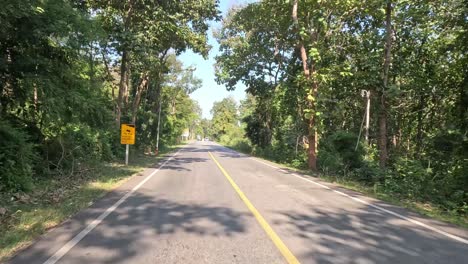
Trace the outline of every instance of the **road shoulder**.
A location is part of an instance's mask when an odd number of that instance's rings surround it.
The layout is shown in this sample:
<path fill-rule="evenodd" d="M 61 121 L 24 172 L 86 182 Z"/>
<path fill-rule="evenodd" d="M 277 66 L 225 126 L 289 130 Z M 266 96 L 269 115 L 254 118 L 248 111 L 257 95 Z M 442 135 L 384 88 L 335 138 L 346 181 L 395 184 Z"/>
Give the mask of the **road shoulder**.
<path fill-rule="evenodd" d="M 36 225 L 42 225 L 47 224 L 47 228 L 40 229 L 33 232 L 29 231 L 31 234 L 23 240 L 16 246 L 2 255 L 0 261 L 10 263 L 15 263 L 22 258 L 29 255 L 39 256 L 35 261 L 42 259 L 46 260 L 47 253 L 54 252 L 63 244 L 71 239 L 80 232 L 84 225 L 88 224 L 102 213 L 101 212 L 113 204 L 140 182 L 148 175 L 160 164 L 183 146 L 178 146 L 158 157 L 151 157 L 143 163 L 137 165 L 130 165 L 127 170 L 122 166 L 123 174 L 116 181 L 112 177 L 106 178 L 107 182 L 94 181 L 87 183 L 82 186 L 78 187 L 78 191 L 74 196 L 82 194 L 79 189 L 90 189 L 89 193 L 85 191 L 86 197 L 67 197 L 53 206 L 52 204 L 48 206 L 47 210 L 52 212 L 45 215 L 42 223 L 36 223 Z M 61 214 L 62 207 L 67 206 L 74 202 L 74 199 L 80 199 L 80 204 L 77 204 L 65 214 L 53 219 L 53 222 L 47 218 L 50 214 Z"/>

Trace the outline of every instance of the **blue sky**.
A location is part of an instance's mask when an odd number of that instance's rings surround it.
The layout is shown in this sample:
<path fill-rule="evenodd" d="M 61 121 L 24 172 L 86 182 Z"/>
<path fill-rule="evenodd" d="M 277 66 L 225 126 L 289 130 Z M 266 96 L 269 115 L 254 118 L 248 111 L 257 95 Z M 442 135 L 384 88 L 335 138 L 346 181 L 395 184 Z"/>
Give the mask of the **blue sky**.
<path fill-rule="evenodd" d="M 228 92 L 224 86 L 216 84 L 214 69 L 215 57 L 219 51 L 219 45 L 213 37 L 212 32 L 213 28 L 221 28 L 221 22 L 216 23 L 211 23 L 211 27 L 209 33 L 208 32 L 209 37 L 208 41 L 212 48 L 209 54 L 208 60 L 204 60 L 202 56 L 194 53 L 190 50 L 185 52 L 178 57 L 184 64 L 187 67 L 191 65 L 196 67 L 195 75 L 203 81 L 202 87 L 191 94 L 192 98 L 198 101 L 203 111 L 203 118 L 211 118 L 210 110 L 214 101 L 219 101 L 226 97 L 232 95 L 238 102 L 245 98 L 245 86 L 241 84 L 238 85 L 235 91 Z M 220 8 L 224 17 L 231 6 L 254 1 L 244 0 L 220 0 Z"/>

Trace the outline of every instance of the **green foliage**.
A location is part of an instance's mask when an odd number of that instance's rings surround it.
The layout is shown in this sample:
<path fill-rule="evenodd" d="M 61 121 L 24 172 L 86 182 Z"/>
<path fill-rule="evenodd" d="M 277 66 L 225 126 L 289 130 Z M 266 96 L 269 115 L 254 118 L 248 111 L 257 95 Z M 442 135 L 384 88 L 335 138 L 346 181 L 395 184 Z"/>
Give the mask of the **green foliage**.
<path fill-rule="evenodd" d="M 251 144 L 248 140 L 244 139 L 234 139 L 233 142 L 228 145 L 239 151 L 244 153 L 251 154 L 252 150 L 252 148 Z"/>
<path fill-rule="evenodd" d="M 73 170 L 80 170 L 82 165 L 111 160 L 114 156 L 112 149 L 112 144 L 115 140 L 115 133 L 112 134 L 104 130 L 97 130 L 82 124 L 65 126 L 62 134 L 48 142 L 46 149 L 47 160 L 50 164 L 49 167 L 63 176 L 67 173 L 73 173 Z"/>
<path fill-rule="evenodd" d="M 357 136 L 351 133 L 344 131 L 338 131 L 322 139 L 319 145 L 318 165 L 325 171 L 336 173 L 343 173 L 345 174 L 351 170 L 361 168 L 364 164 L 364 158 L 365 154 L 364 149 L 361 143 L 357 141 Z M 357 143 L 357 149 L 355 148 Z"/>
<path fill-rule="evenodd" d="M 286 163 L 288 158 L 292 156 L 287 155 L 291 153 L 285 153 L 284 148 L 283 150 L 280 146 L 274 145 L 273 146 L 261 147 L 256 147 L 253 151 L 254 154 L 258 156 L 278 162 L 281 162 Z"/>
<path fill-rule="evenodd" d="M 224 140 L 228 140 L 233 135 L 230 133 L 236 133 L 240 136 L 241 134 L 237 133 L 238 131 L 238 124 L 239 120 L 237 112 L 238 108 L 236 101 L 233 97 L 229 97 L 217 102 L 215 102 L 211 110 L 212 116 L 212 127 L 215 138 L 221 139 L 223 135 L 228 138 Z"/>
<path fill-rule="evenodd" d="M 467 191 L 459 187 L 463 182 L 466 174 L 457 176 L 457 172 L 447 175 L 446 172 L 435 172 L 432 168 L 424 166 L 419 160 L 399 159 L 394 165 L 394 171 L 386 176 L 382 186 L 386 192 L 403 199 L 408 199 L 422 201 L 430 201 L 441 206 L 444 210 L 453 211 L 462 214 L 467 214 L 467 209 L 466 207 L 468 199 Z M 459 162 L 457 165 L 453 164 L 451 170 L 465 166 L 464 171 L 459 171 L 458 173 L 467 173 L 466 166 Z"/>
<path fill-rule="evenodd" d="M 18 1 L 6 0 L 0 13 L 0 110 L 2 151 L 0 155 L 2 173 L 0 183 L 7 191 L 26 190 L 35 179 L 55 176 L 67 179 L 77 178 L 100 162 L 123 158 L 124 148 L 119 141 L 119 126 L 115 123 L 126 122 L 135 122 L 137 127 L 137 143 L 132 149 L 146 150 L 155 148 L 159 111 L 161 107 L 160 147 L 167 146 L 178 142 L 182 133 L 187 129 L 193 134 L 200 130 L 200 108 L 188 95 L 201 86 L 201 80 L 193 75 L 193 67 L 185 68 L 175 56 L 190 48 L 206 57 L 210 48 L 207 42 L 208 21 L 218 18 L 218 2 L 214 0 L 195 2 L 150 3 L 146 1 L 89 1 L 53 0 L 44 1 L 36 0 Z M 12 149 L 16 149 L 22 154 L 15 157 Z M 4 128 L 14 124 L 10 131 Z"/>
<path fill-rule="evenodd" d="M 240 127 L 234 126 L 230 126 L 226 133 L 221 135 L 219 139 L 219 141 L 221 144 L 228 145 L 234 145 L 239 142 L 242 141 L 243 135 L 243 131 Z"/>
<path fill-rule="evenodd" d="M 252 143 L 254 153 L 273 160 L 299 166 L 307 161 L 301 157 L 308 153 L 308 135 L 317 132 L 320 141 L 318 145 L 318 164 L 322 171 L 346 177 L 408 199 L 434 202 L 444 210 L 455 210 L 466 214 L 468 177 L 467 139 L 468 91 L 466 15 L 467 7 L 465 1 L 391 1 L 391 33 L 386 27 L 386 1 L 301 1 L 297 7 L 297 19 L 291 19 L 293 3 L 263 0 L 232 10 L 223 22 L 223 26 L 216 34 L 220 47 L 220 53 L 216 58 L 216 81 L 232 91 L 240 81 L 247 87 L 248 96 L 240 113 L 246 135 Z M 362 89 L 370 92 L 370 119 L 369 140 L 354 150 L 357 140 L 356 136 L 362 132 L 366 102 L 361 93 Z M 379 156 L 387 156 L 382 147 L 388 148 L 388 165 L 379 169 Z M 391 57 L 385 59 L 386 35 L 391 35 Z M 391 61 L 385 83 L 382 73 L 386 72 L 382 66 L 387 59 Z M 305 54 L 301 52 L 301 44 L 305 50 Z M 307 76 L 304 65 L 309 71 Z"/>
<path fill-rule="evenodd" d="M 427 193 L 427 188 L 431 189 L 432 185 L 430 180 L 432 179 L 430 171 L 425 169 L 422 165 L 421 162 L 416 160 L 400 159 L 394 165 L 395 170 L 393 174 L 388 174 L 385 178 L 384 185 L 387 191 L 399 194 L 405 198 L 409 198 L 422 197 L 422 195 Z"/>
<path fill-rule="evenodd" d="M 140 106 L 136 121 L 137 129 L 137 146 L 141 148 L 151 149 L 155 150 L 157 143 L 157 130 L 159 115 L 159 108 L 161 103 L 160 138 L 160 144 L 159 148 L 180 142 L 180 137 L 185 130 L 189 130 L 191 136 L 194 138 L 196 134 L 200 134 L 201 129 L 200 124 L 201 109 L 197 102 L 190 98 L 189 95 L 201 86 L 201 80 L 193 76 L 193 68 L 184 68 L 181 61 L 177 60 L 175 54 L 168 54 L 167 59 L 164 66 L 167 71 L 162 77 L 161 82 L 154 82 L 147 90 L 143 92 Z M 158 96 L 161 100 L 155 100 Z"/>
<path fill-rule="evenodd" d="M 298 7 L 296 22 L 291 19 L 291 2 L 264 0 L 231 10 L 216 35 L 220 43 L 220 52 L 216 58 L 216 80 L 232 91 L 240 81 L 247 87 L 248 96 L 239 107 L 233 98 L 226 98 L 212 106 L 213 120 L 201 119 L 200 107 L 188 96 L 202 85 L 194 75 L 193 67 L 185 68 L 175 56 L 190 48 L 206 57 L 210 48 L 207 42 L 208 21 L 219 19 L 218 1 L 136 1 L 5 0 L 0 11 L 0 185 L 9 190 L 28 190 L 35 178 L 51 175 L 76 176 L 93 163 L 122 157 L 124 151 L 118 140 L 120 122 L 136 122 L 138 143 L 132 148 L 155 149 L 160 114 L 160 147 L 176 143 L 187 129 L 192 139 L 196 135 L 218 139 L 221 143 L 280 162 L 303 168 L 307 163 L 308 135 L 316 132 L 319 137 L 318 163 L 322 171 L 353 179 L 403 198 L 434 202 L 444 209 L 466 214 L 468 199 L 467 85 L 468 81 L 467 62 L 466 5 L 464 1 L 399 1 L 392 3 L 392 44 L 388 86 L 382 80 L 385 41 L 385 1 L 302 1 Z M 376 149 L 382 106 L 385 106 L 389 163 L 385 170 L 378 169 Z M 369 141 L 355 148 L 366 104 L 360 94 L 363 89 L 371 92 L 371 104 Z M 304 46 L 310 77 L 304 71 L 300 47 Z"/>
<path fill-rule="evenodd" d="M 25 130 L 17 127 L 6 120 L 0 119 L 0 189 L 6 188 L 14 190 L 18 190 L 29 191 L 33 186 L 33 178 L 32 180 L 34 166 L 38 159 L 37 151 L 34 144 L 31 142 L 29 137 Z"/>
<path fill-rule="evenodd" d="M 327 174 L 332 173 L 332 174 L 341 172 L 345 167 L 345 165 L 336 152 L 329 151 L 325 150 L 319 150 L 318 163 L 319 167 Z"/>

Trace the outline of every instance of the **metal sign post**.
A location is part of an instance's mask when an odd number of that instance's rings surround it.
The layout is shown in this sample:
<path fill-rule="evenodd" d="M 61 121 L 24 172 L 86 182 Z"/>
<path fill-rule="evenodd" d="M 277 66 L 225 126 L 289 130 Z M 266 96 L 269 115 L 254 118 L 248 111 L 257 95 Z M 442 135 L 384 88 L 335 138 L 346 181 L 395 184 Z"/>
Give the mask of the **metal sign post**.
<path fill-rule="evenodd" d="M 370 90 L 367 90 L 365 93 L 367 102 L 366 109 L 366 117 L 365 134 L 365 140 L 368 145 L 369 143 L 369 135 L 370 117 Z"/>
<path fill-rule="evenodd" d="M 129 145 L 131 145 L 135 144 L 135 125 L 131 124 L 122 124 L 121 127 L 121 144 L 125 144 L 126 146 L 125 159 L 125 165 L 128 165 L 129 149 Z"/>
<path fill-rule="evenodd" d="M 364 120 L 365 122 L 365 141 L 368 146 L 369 144 L 369 133 L 370 113 L 370 90 L 361 90 L 361 95 L 362 97 L 366 97 L 366 110 L 362 120 L 355 148 L 355 152 L 358 148 L 359 142 L 361 136 L 363 124 L 364 126 Z"/>
<path fill-rule="evenodd" d="M 129 144 L 126 144 L 125 160 L 125 165 L 128 165 L 128 161 L 129 151 Z"/>

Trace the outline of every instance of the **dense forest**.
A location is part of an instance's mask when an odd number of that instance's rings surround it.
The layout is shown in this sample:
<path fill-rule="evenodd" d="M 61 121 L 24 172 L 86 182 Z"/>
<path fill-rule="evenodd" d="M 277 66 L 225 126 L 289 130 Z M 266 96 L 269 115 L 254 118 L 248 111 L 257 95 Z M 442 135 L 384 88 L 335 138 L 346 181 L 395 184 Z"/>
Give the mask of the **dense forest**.
<path fill-rule="evenodd" d="M 193 67 L 187 67 L 176 57 L 188 49 L 207 58 L 210 47 L 207 40 L 211 21 L 221 21 L 218 1 L 78 0 L 3 0 L 0 17 L 0 194 L 30 192 L 38 181 L 46 179 L 64 179 L 71 181 L 97 164 L 122 159 L 125 151 L 119 140 L 121 123 L 136 124 L 137 138 L 133 152 L 148 152 L 178 143 L 186 128 L 194 135 L 213 138 L 222 144 L 298 168 L 353 181 L 400 200 L 411 200 L 434 205 L 440 209 L 466 218 L 468 211 L 468 7 L 467 1 L 388 0 L 384 1 L 320 0 L 260 1 L 232 8 L 213 33 L 220 46 L 214 67 L 217 82 L 232 91 L 241 83 L 246 87 L 247 97 L 239 103 L 229 97 L 213 104 L 211 120 L 201 119 L 201 107 L 189 95 L 202 86 L 201 80 L 195 76 Z"/>
<path fill-rule="evenodd" d="M 218 0 L 175 1 L 126 0 L 2 0 L 0 12 L 0 235 L 0 261 L 46 231 L 92 203 L 95 199 L 156 162 L 155 153 L 180 143 L 182 134 L 209 138 L 240 151 L 288 165 L 303 172 L 342 183 L 383 199 L 417 205 L 439 218 L 468 226 L 468 2 L 464 0 L 368 0 L 319 0 L 257 1 L 233 7 L 222 19 Z M 241 84 L 246 87 L 246 98 L 238 103 L 232 96 L 215 102 L 211 111 L 212 119 L 202 119 L 202 107 L 189 96 L 203 85 L 193 68 L 178 59 L 178 55 L 190 50 L 206 59 L 212 47 L 207 43 L 210 30 L 219 43 L 214 68 L 217 83 L 232 91 Z M 125 146 L 120 143 L 120 124 L 135 124 L 137 143 L 130 148 L 135 165 L 123 166 Z"/>
<path fill-rule="evenodd" d="M 468 39 L 467 27 L 468 6 L 466 1 L 457 0 L 447 1 L 402 0 L 372 1 L 331 1 L 311 0 L 273 1 L 265 0 L 232 9 L 215 34 L 220 44 L 220 52 L 216 59 L 217 82 L 232 90 L 241 82 L 247 87 L 248 97 L 238 106 L 230 97 L 213 106 L 212 134 L 223 144 L 296 167 L 320 172 L 356 182 L 400 200 L 408 199 L 435 204 L 443 210 L 467 216 L 468 208 Z"/>
<path fill-rule="evenodd" d="M 157 146 L 157 132 L 159 128 L 161 136 L 159 145 L 163 147 L 177 142 L 184 129 L 200 130 L 200 106 L 188 96 L 201 86 L 201 80 L 193 76 L 194 69 L 185 67 L 175 56 L 189 49 L 206 57 L 210 48 L 207 44 L 207 35 L 210 21 L 219 19 L 218 3 L 214 1 L 165 1 L 161 2 L 137 0 L 86 1 L 76 0 L 8 0 L 2 2 L 0 15 L 0 192 L 32 190 L 35 180 L 46 178 L 63 177 L 70 179 L 100 162 L 121 159 L 125 152 L 119 140 L 121 122 L 136 124 L 137 138 L 134 148 L 140 151 L 153 151 Z M 159 115 L 161 120 L 158 128 Z"/>

